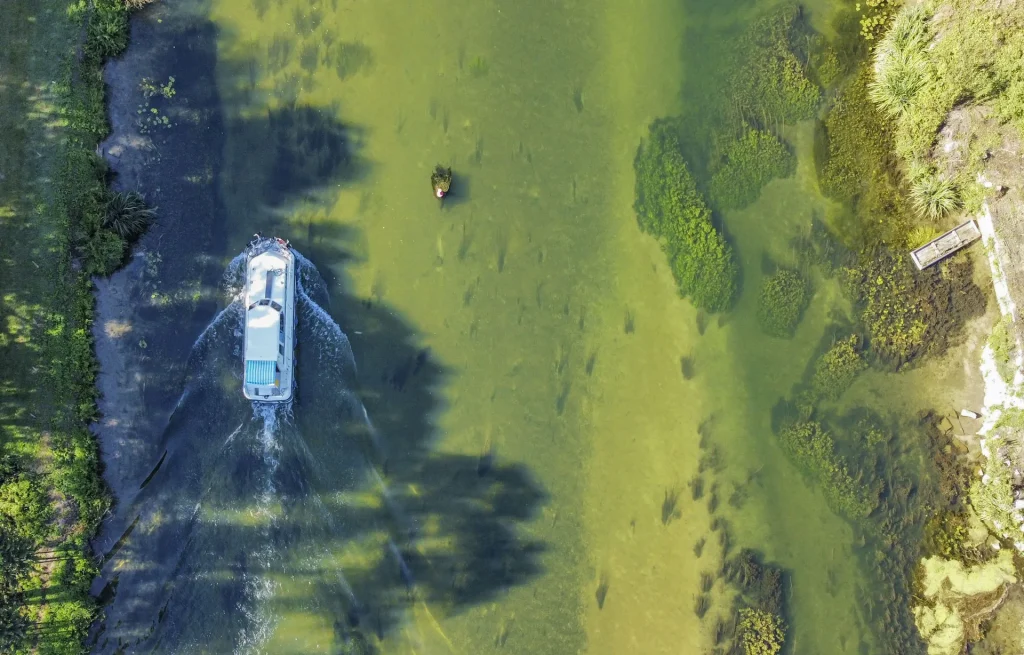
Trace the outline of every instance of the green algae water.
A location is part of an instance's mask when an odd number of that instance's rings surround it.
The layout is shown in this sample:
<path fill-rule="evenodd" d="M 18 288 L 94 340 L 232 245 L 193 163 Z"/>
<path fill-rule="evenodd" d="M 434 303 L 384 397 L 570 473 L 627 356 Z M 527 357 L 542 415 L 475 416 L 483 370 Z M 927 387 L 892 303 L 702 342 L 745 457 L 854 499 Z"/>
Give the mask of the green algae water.
<path fill-rule="evenodd" d="M 735 594 L 721 577 L 725 558 L 750 547 L 784 570 L 788 649 L 794 653 L 882 653 L 867 605 L 878 592 L 863 568 L 864 539 L 787 460 L 772 433 L 772 407 L 800 381 L 837 316 L 851 312 L 836 281 L 816 274 L 810 304 L 792 339 L 767 338 L 757 324 L 757 292 L 769 266 L 799 266 L 794 240 L 810 234 L 813 220 L 842 211 L 816 190 L 813 120 L 783 128 L 798 161 L 795 175 L 769 183 L 755 203 L 720 217 L 742 270 L 738 304 L 728 313 L 708 317 L 679 296 L 664 254 L 636 225 L 633 159 L 652 119 L 707 110 L 686 91 L 721 83 L 706 58 L 727 56 L 727 44 L 770 4 L 604 0 L 552 2 L 212 0 L 159 8 L 147 21 L 154 34 L 185 24 L 182 48 L 209 48 L 207 108 L 178 114 L 195 125 L 219 116 L 213 164 L 184 178 L 215 196 L 217 239 L 198 247 L 226 265 L 258 229 L 289 238 L 310 264 L 297 400 L 289 412 L 252 411 L 234 395 L 230 311 L 207 328 L 186 389 L 160 439 L 169 446 L 140 468 L 143 492 L 118 508 L 127 530 L 108 556 L 106 577 L 115 592 L 97 648 L 105 652 L 428 653 L 704 653 L 716 646 L 716 621 L 729 622 Z M 878 411 L 913 413 L 927 401 L 889 393 L 893 376 L 862 377 L 850 394 Z M 454 168 L 453 192 L 441 205 L 432 195 L 428 176 L 437 162 Z M 820 1 L 806 8 L 810 22 L 825 32 L 837 7 Z M 959 384 L 957 371 L 932 377 L 935 386 Z M 211 445 L 176 447 L 201 434 Z M 181 82 L 196 70 L 163 70 Z M 203 378 L 215 361 L 224 373 Z"/>

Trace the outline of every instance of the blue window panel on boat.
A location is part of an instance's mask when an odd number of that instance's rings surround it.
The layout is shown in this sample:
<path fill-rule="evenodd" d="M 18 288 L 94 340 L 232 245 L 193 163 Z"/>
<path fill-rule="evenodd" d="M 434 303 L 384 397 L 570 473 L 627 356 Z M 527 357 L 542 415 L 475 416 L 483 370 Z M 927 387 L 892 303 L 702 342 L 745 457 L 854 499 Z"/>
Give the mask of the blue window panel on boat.
<path fill-rule="evenodd" d="M 255 385 L 272 385 L 275 381 L 275 369 L 276 361 L 272 360 L 247 360 L 245 367 L 245 380 L 246 384 Z"/>

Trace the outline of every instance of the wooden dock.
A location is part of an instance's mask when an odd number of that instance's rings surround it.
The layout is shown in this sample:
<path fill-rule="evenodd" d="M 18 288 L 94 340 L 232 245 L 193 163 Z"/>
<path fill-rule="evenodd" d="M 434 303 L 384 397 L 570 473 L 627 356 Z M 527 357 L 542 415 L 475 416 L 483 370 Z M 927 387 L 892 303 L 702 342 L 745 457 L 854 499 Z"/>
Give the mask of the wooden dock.
<path fill-rule="evenodd" d="M 911 257 L 919 270 L 925 269 L 980 238 L 981 233 L 974 219 L 967 221 L 911 252 Z"/>

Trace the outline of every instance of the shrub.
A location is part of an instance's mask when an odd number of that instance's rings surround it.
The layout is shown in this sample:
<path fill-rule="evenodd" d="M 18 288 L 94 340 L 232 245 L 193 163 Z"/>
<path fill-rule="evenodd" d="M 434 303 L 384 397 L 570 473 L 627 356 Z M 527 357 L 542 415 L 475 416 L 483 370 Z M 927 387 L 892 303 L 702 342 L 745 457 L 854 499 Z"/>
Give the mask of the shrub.
<path fill-rule="evenodd" d="M 732 304 L 736 290 L 737 267 L 730 247 L 711 222 L 711 213 L 700 194 L 681 154 L 678 138 L 667 121 L 656 121 L 650 128 L 648 138 L 640 144 L 634 164 L 636 175 L 636 198 L 635 208 L 640 229 L 658 238 L 670 260 L 670 264 L 681 294 L 691 298 L 696 307 L 712 311 L 724 310 Z"/>
<path fill-rule="evenodd" d="M 742 208 L 755 201 L 763 188 L 771 179 L 789 177 L 795 171 L 796 163 L 795 156 L 771 133 L 748 128 L 741 137 L 730 142 L 725 148 L 723 161 L 712 177 L 709 194 L 714 205 L 720 209 Z"/>
<path fill-rule="evenodd" d="M 934 220 L 944 217 L 960 206 L 959 194 L 955 183 L 951 180 L 932 171 L 919 176 L 913 182 L 911 188 L 911 196 L 914 207 L 921 215 Z"/>
<path fill-rule="evenodd" d="M 119 56 L 127 47 L 129 38 L 128 29 L 128 9 L 121 0 L 96 0 L 88 20 L 87 35 L 85 46 L 85 51 L 88 56 L 96 61 Z"/>
<path fill-rule="evenodd" d="M 759 303 L 758 318 L 762 330 L 769 335 L 782 338 L 791 337 L 809 300 L 807 282 L 796 270 L 782 269 L 766 279 L 762 287 Z"/>
<path fill-rule="evenodd" d="M 740 641 L 745 655 L 776 655 L 781 652 L 784 642 L 785 625 L 780 616 L 757 609 L 745 608 L 740 610 L 740 618 L 739 627 Z"/>
<path fill-rule="evenodd" d="M 908 249 L 915 249 L 921 247 L 942 234 L 942 232 L 933 226 L 929 225 L 920 225 L 912 229 L 906 240 Z"/>
<path fill-rule="evenodd" d="M 85 241 L 82 247 L 84 264 L 84 269 L 88 274 L 104 276 L 109 275 L 119 268 L 124 261 L 126 252 L 126 242 L 113 231 L 101 228 Z"/>
<path fill-rule="evenodd" d="M 970 488 L 970 501 L 978 516 L 990 531 L 1001 539 L 1020 534 L 1014 515 L 1014 495 L 1010 469 L 996 456 L 1001 440 L 994 436 L 987 444 L 994 455 L 985 459 L 984 470 L 984 477 L 975 479 Z"/>
<path fill-rule="evenodd" d="M 1009 385 L 1013 384 L 1018 366 L 1018 346 L 1015 327 L 1012 318 L 1005 316 L 995 325 L 987 343 L 992 350 L 997 371 L 1002 379 Z"/>
<path fill-rule="evenodd" d="M 820 357 L 816 364 L 812 382 L 813 389 L 820 397 L 832 400 L 838 399 L 849 387 L 853 382 L 858 374 L 868 366 L 858 351 L 858 338 L 854 335 L 835 344 L 830 350 Z"/>
<path fill-rule="evenodd" d="M 143 196 L 135 191 L 113 193 L 107 201 L 103 223 L 103 227 L 112 231 L 126 241 L 130 241 L 141 236 L 153 221 L 155 217 L 155 210 L 146 206 Z"/>
<path fill-rule="evenodd" d="M 870 97 L 884 112 L 895 118 L 909 111 L 917 95 L 926 83 L 927 66 L 923 57 L 902 52 L 888 52 L 880 47 L 876 52 L 875 78 L 870 87 Z"/>

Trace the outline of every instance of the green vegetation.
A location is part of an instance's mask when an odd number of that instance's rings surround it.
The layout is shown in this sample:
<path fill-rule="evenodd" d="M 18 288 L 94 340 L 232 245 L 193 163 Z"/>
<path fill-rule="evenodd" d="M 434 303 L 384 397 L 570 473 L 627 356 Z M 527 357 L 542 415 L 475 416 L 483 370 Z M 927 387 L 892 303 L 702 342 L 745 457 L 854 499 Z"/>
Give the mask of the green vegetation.
<path fill-rule="evenodd" d="M 1013 384 L 1018 367 L 1017 363 L 1019 350 L 1014 322 L 1009 316 L 1004 316 L 995 326 L 988 340 L 988 345 L 992 350 L 997 371 L 1002 379 L 1009 385 Z"/>
<path fill-rule="evenodd" d="M 797 46 L 809 38 L 809 30 L 804 24 L 799 6 L 791 4 L 779 8 L 756 21 L 736 46 L 736 62 L 728 84 L 724 85 L 732 104 L 732 110 L 739 120 L 767 127 L 776 123 L 791 123 L 814 117 L 821 99 L 820 89 L 806 76 L 806 65 L 797 55 Z"/>
<path fill-rule="evenodd" d="M 1014 498 L 1011 471 L 996 454 L 1003 444 L 997 436 L 988 440 L 988 446 L 994 455 L 985 459 L 983 477 L 977 478 L 972 482 L 969 493 L 971 504 L 978 516 L 992 534 L 1006 540 L 1015 534 L 1019 534 L 1017 527 L 1019 523 L 1014 517 Z"/>
<path fill-rule="evenodd" d="M 118 209 L 108 190 L 109 174 L 95 151 L 107 132 L 102 65 L 106 58 L 118 55 L 128 43 L 128 10 L 122 0 L 96 0 L 90 3 L 14 0 L 0 15 L 0 32 L 11 67 L 5 69 L 10 93 L 3 94 L 0 123 L 0 205 L 9 217 L 0 260 L 3 309 L 9 319 L 0 335 L 4 372 L 0 437 L 0 651 L 18 653 L 85 653 L 82 642 L 98 608 L 88 590 L 97 568 L 88 543 L 111 502 L 99 474 L 99 454 L 88 424 L 97 418 L 95 378 L 97 367 L 92 346 L 93 294 L 91 275 L 111 272 L 123 261 L 128 237 L 135 237 L 147 212 L 134 200 Z"/>
<path fill-rule="evenodd" d="M 890 20 L 899 0 L 864 0 L 856 5 L 857 9 L 861 12 L 860 25 L 861 36 L 870 41 L 880 36 L 884 31 Z"/>
<path fill-rule="evenodd" d="M 838 342 L 817 361 L 815 365 L 812 387 L 819 397 L 830 400 L 836 400 L 850 387 L 858 374 L 866 368 L 867 364 L 861 356 L 858 349 L 859 345 L 857 336 L 853 335 L 848 338 Z"/>
<path fill-rule="evenodd" d="M 782 269 L 765 279 L 761 291 L 758 310 L 758 320 L 763 331 L 772 336 L 783 338 L 791 337 L 809 301 L 808 282 L 801 274 L 794 270 Z"/>
<path fill-rule="evenodd" d="M 961 205 L 958 189 L 954 181 L 934 171 L 929 171 L 919 174 L 911 183 L 911 197 L 913 205 L 920 215 L 935 220 L 944 217 L 952 212 Z"/>
<path fill-rule="evenodd" d="M 766 184 L 773 179 L 789 177 L 795 172 L 796 157 L 771 133 L 748 128 L 742 136 L 732 141 L 725 147 L 723 160 L 711 177 L 709 195 L 715 207 L 722 210 L 742 208 L 755 201 Z"/>
<path fill-rule="evenodd" d="M 864 255 L 859 266 L 845 269 L 846 283 L 853 295 L 859 309 L 859 318 L 867 338 L 874 363 L 888 370 L 895 370 L 917 361 L 926 354 L 944 352 L 961 331 L 967 319 L 984 312 L 985 298 L 973 283 L 973 265 L 967 256 L 955 256 L 924 271 L 917 271 L 906 258 L 897 256 L 885 249 L 878 249 L 871 255 Z"/>
<path fill-rule="evenodd" d="M 906 237 L 913 225 L 913 216 L 905 196 L 902 177 L 892 155 L 893 137 L 890 122 L 878 110 L 868 96 L 868 87 L 872 74 L 870 66 L 864 66 L 836 96 L 824 122 L 822 150 L 819 155 L 819 180 L 823 193 L 853 207 L 848 223 L 835 226 L 850 247 L 884 242 L 895 248 L 905 248 Z"/>
<path fill-rule="evenodd" d="M 154 209 L 147 207 L 143 197 L 137 191 L 113 193 L 107 201 L 103 223 L 103 227 L 114 233 L 127 242 L 136 239 L 144 233 L 156 216 Z"/>
<path fill-rule="evenodd" d="M 781 652 L 784 642 L 785 626 L 780 616 L 762 610 L 745 608 L 740 610 L 739 633 L 744 655 L 776 655 Z"/>
<path fill-rule="evenodd" d="M 668 257 L 681 294 L 691 298 L 696 307 L 712 311 L 725 310 L 732 304 L 736 291 L 737 268 L 731 248 L 712 223 L 711 214 L 688 169 L 682 155 L 678 138 L 667 121 L 658 121 L 651 125 L 648 138 L 641 143 L 634 163 L 636 174 L 636 212 L 641 230 L 657 237 Z"/>
<path fill-rule="evenodd" d="M 921 225 L 914 228 L 907 237 L 907 247 L 910 249 L 915 249 L 926 244 L 941 235 L 943 232 L 931 225 Z"/>
<path fill-rule="evenodd" d="M 876 78 L 872 87 L 872 97 L 896 119 L 896 151 L 912 167 L 929 157 L 939 130 L 953 107 L 966 103 L 988 104 L 1000 119 L 1024 129 L 1024 46 L 1019 38 L 1024 26 L 1024 8 L 1014 5 L 1006 7 L 974 3 L 967 0 L 949 0 L 942 3 L 908 3 L 895 14 L 891 28 L 880 41 L 875 60 Z"/>
<path fill-rule="evenodd" d="M 820 486 L 830 507 L 835 511 L 853 519 L 865 518 L 878 504 L 878 493 L 855 480 L 842 457 L 837 454 L 832 436 L 816 421 L 797 421 L 779 431 L 780 442 L 787 455 Z"/>

